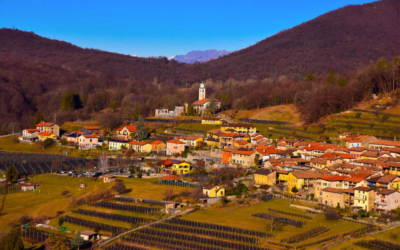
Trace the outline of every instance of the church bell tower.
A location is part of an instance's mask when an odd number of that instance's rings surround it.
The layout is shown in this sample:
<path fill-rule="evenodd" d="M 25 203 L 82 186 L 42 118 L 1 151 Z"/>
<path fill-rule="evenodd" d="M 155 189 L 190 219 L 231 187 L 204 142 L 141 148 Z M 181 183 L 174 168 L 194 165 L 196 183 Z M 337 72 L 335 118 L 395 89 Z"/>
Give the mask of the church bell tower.
<path fill-rule="evenodd" d="M 199 100 L 203 100 L 205 97 L 205 90 L 206 92 L 205 86 L 203 82 L 201 82 L 199 90 Z"/>

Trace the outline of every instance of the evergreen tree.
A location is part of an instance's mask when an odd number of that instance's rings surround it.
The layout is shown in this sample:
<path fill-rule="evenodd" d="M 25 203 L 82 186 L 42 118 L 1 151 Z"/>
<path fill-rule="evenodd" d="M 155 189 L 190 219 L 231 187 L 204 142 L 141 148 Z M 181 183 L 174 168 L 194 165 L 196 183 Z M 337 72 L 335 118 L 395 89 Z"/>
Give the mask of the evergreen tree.
<path fill-rule="evenodd" d="M 186 112 L 187 112 L 186 109 L 186 105 L 184 105 L 183 108 L 183 115 L 186 116 L 187 115 Z"/>
<path fill-rule="evenodd" d="M 62 104 L 60 109 L 65 111 L 78 109 L 82 108 L 82 103 L 79 94 L 73 93 L 74 92 L 69 92 L 65 94 L 64 95 L 62 99 Z"/>
<path fill-rule="evenodd" d="M 336 77 L 337 79 L 336 75 L 336 71 L 335 70 L 331 70 L 328 74 L 327 81 L 328 84 L 335 84 L 337 80 Z"/>
<path fill-rule="evenodd" d="M 315 79 L 315 75 L 314 74 L 310 72 L 305 78 L 304 76 L 304 80 L 307 81 L 311 81 Z"/>
<path fill-rule="evenodd" d="M 298 190 L 296 186 L 294 186 L 291 190 L 291 192 L 295 194 L 295 196 L 298 192 Z"/>
<path fill-rule="evenodd" d="M 148 133 L 147 130 L 144 120 L 145 119 L 141 116 L 140 115 L 139 120 L 137 126 L 137 131 L 135 135 L 135 140 L 140 141 L 141 141 L 147 138 Z"/>
<path fill-rule="evenodd" d="M 48 240 L 52 245 L 51 249 L 56 250 L 67 250 L 69 249 L 68 245 L 67 247 L 68 239 L 65 233 L 61 231 L 59 231 L 54 233 L 49 236 Z"/>
<path fill-rule="evenodd" d="M 9 182 L 16 182 L 18 178 L 19 174 L 17 170 L 14 165 L 13 167 L 12 165 L 8 167 L 6 173 L 6 180 Z"/>
<path fill-rule="evenodd" d="M 11 231 L 4 237 L 2 245 L 0 247 L 1 250 L 22 250 L 24 249 L 24 245 L 22 240 L 20 231 L 15 229 Z"/>
<path fill-rule="evenodd" d="M 83 238 L 80 236 L 80 232 L 78 231 L 74 238 L 71 239 L 71 245 L 73 248 L 77 248 L 79 250 L 80 246 L 82 246 L 84 242 Z"/>
<path fill-rule="evenodd" d="M 212 97 L 207 107 L 207 110 L 209 114 L 211 114 L 215 112 L 216 106 L 216 102 L 214 97 Z"/>
<path fill-rule="evenodd" d="M 40 123 L 40 122 L 44 121 L 44 117 L 40 110 L 38 111 L 36 112 L 38 113 L 36 113 L 34 121 L 35 125 Z"/>

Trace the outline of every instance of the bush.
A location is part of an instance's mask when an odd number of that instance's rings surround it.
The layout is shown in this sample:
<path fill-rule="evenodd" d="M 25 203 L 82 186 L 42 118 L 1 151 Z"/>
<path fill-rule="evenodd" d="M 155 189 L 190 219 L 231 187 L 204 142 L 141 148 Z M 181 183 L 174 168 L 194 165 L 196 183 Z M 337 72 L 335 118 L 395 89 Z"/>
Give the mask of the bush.
<path fill-rule="evenodd" d="M 328 209 L 324 214 L 326 219 L 329 220 L 338 220 L 339 218 L 338 213 L 337 215 L 336 210 L 332 209 Z"/>
<path fill-rule="evenodd" d="M 126 186 L 122 183 L 116 183 L 116 184 L 112 186 L 112 190 L 118 193 L 118 194 L 122 194 L 122 193 L 126 192 Z"/>
<path fill-rule="evenodd" d="M 19 222 L 22 224 L 28 224 L 32 219 L 32 218 L 26 215 L 25 215 L 21 217 L 20 217 L 18 221 Z"/>
<path fill-rule="evenodd" d="M 356 220 L 358 218 L 357 214 L 352 214 L 352 219 Z"/>
<path fill-rule="evenodd" d="M 142 178 L 142 173 L 138 173 L 137 176 L 137 178 Z"/>
<path fill-rule="evenodd" d="M 71 193 L 67 190 L 63 190 L 65 191 L 62 191 L 60 195 L 62 196 L 66 196 L 70 194 Z"/>

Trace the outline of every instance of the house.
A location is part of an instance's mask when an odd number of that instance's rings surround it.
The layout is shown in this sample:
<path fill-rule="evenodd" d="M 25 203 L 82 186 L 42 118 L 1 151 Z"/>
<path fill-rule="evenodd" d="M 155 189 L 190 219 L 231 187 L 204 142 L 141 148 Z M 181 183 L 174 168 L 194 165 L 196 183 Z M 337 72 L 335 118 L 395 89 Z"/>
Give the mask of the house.
<path fill-rule="evenodd" d="M 256 185 L 267 185 L 271 186 L 275 185 L 276 181 L 276 171 L 270 169 L 263 168 L 258 170 L 254 173 L 254 181 Z"/>
<path fill-rule="evenodd" d="M 343 188 L 347 189 L 348 188 L 364 187 L 368 186 L 368 183 L 367 178 L 372 175 L 370 174 L 365 173 L 361 173 L 359 174 L 350 174 L 352 175 L 344 180 L 343 181 Z"/>
<path fill-rule="evenodd" d="M 33 190 L 35 189 L 35 185 L 31 184 L 24 184 L 20 185 L 22 191 L 28 191 Z"/>
<path fill-rule="evenodd" d="M 186 147 L 192 148 L 197 147 L 201 147 L 203 143 L 203 137 L 195 136 L 187 136 L 185 137 L 179 138 L 180 141 L 184 142 Z"/>
<path fill-rule="evenodd" d="M 129 141 L 129 148 L 133 150 L 134 152 L 143 153 L 150 153 L 152 150 L 152 145 L 150 143 L 146 142 L 131 141 L 130 143 Z"/>
<path fill-rule="evenodd" d="M 278 141 L 277 142 L 278 149 L 285 150 L 289 148 L 294 148 L 294 145 L 300 141 L 293 139 L 288 139 L 284 138 L 286 139 L 282 139 Z"/>
<path fill-rule="evenodd" d="M 289 176 L 290 171 L 284 170 L 276 170 L 276 182 L 279 184 L 286 184 L 288 182 Z"/>
<path fill-rule="evenodd" d="M 207 137 L 210 138 L 219 139 L 219 134 L 221 134 L 221 130 L 219 129 L 215 129 L 207 131 Z"/>
<path fill-rule="evenodd" d="M 354 196 L 354 203 L 353 210 L 357 210 L 362 209 L 368 212 L 369 211 L 374 208 L 375 197 L 375 193 L 373 188 L 365 187 L 358 187 L 354 188 L 355 193 Z"/>
<path fill-rule="evenodd" d="M 379 213 L 385 213 L 385 214 L 399 207 L 400 194 L 398 190 L 387 189 L 383 188 L 377 188 L 374 202 L 375 206 L 375 210 Z"/>
<path fill-rule="evenodd" d="M 162 150 L 166 149 L 166 143 L 162 141 L 158 140 L 156 140 L 151 143 L 153 153 L 154 152 L 160 153 Z"/>
<path fill-rule="evenodd" d="M 132 140 L 133 138 L 133 136 L 137 131 L 135 126 L 131 124 L 132 125 L 127 125 L 121 128 L 117 129 L 117 137 L 120 139 L 128 140 Z"/>
<path fill-rule="evenodd" d="M 356 160 L 361 159 L 361 155 L 368 150 L 366 149 L 368 148 L 360 147 L 354 147 L 349 150 L 349 154 L 355 157 Z"/>
<path fill-rule="evenodd" d="M 279 150 L 272 146 L 259 146 L 261 147 L 257 147 L 256 150 L 261 157 L 262 162 L 264 162 L 270 159 L 277 159 L 281 158 L 284 154 L 283 151 Z"/>
<path fill-rule="evenodd" d="M 299 192 L 301 189 L 308 190 L 309 190 L 309 188 L 313 187 L 315 180 L 322 176 L 319 172 L 315 171 L 302 171 L 298 170 L 296 171 L 290 172 L 288 175 L 288 183 L 287 181 L 288 191 L 293 194 L 292 189 L 294 187 L 296 187 Z"/>
<path fill-rule="evenodd" d="M 115 150 L 115 151 L 123 149 L 129 149 L 129 142 L 128 140 L 116 139 L 111 139 L 109 142 L 109 150 Z"/>
<path fill-rule="evenodd" d="M 243 134 L 233 133 L 221 133 L 223 134 L 219 134 L 219 146 L 220 148 L 227 147 L 233 147 L 235 142 L 241 140 L 243 140 L 244 136 Z"/>
<path fill-rule="evenodd" d="M 100 134 L 102 133 L 102 129 L 98 126 L 83 126 L 85 127 L 81 127 L 80 132 L 90 134 Z"/>
<path fill-rule="evenodd" d="M 164 109 L 155 109 L 155 117 L 170 118 L 174 118 L 178 116 L 181 116 L 184 112 L 184 106 L 175 106 L 175 108 L 174 110 Z"/>
<path fill-rule="evenodd" d="M 103 181 L 104 183 L 108 183 L 115 182 L 116 181 L 115 176 L 108 174 L 107 174 L 103 176 Z"/>
<path fill-rule="evenodd" d="M 91 135 L 85 134 L 80 136 L 79 135 L 78 141 L 78 145 L 80 149 L 91 149 L 96 148 L 96 147 L 98 144 L 98 135 Z"/>
<path fill-rule="evenodd" d="M 214 125 L 221 125 L 227 122 L 223 120 L 223 119 L 215 117 L 203 117 L 201 121 L 201 124 Z"/>
<path fill-rule="evenodd" d="M 66 138 L 68 144 L 70 144 L 77 145 L 79 142 L 79 136 L 81 136 L 81 134 L 73 133 L 72 133 L 68 135 L 63 135 L 64 138 Z"/>
<path fill-rule="evenodd" d="M 254 161 L 256 153 L 256 151 L 247 149 L 238 149 L 232 151 L 232 163 L 236 165 L 245 166 L 243 167 L 248 167 L 256 165 Z"/>
<path fill-rule="evenodd" d="M 41 132 L 46 132 L 55 134 L 58 137 L 60 137 L 60 129 L 59 125 L 58 125 L 54 123 L 46 122 L 42 121 L 42 122 L 36 125 L 36 129 L 38 129 L 40 133 Z"/>
<path fill-rule="evenodd" d="M 324 205 L 326 206 L 344 208 L 349 205 L 353 203 L 353 198 L 354 190 L 350 189 L 344 189 L 329 187 L 327 187 L 322 190 L 322 194 L 320 198 L 320 202 Z"/>
<path fill-rule="evenodd" d="M 171 155 L 180 154 L 185 151 L 185 147 L 186 143 L 183 142 L 178 139 L 172 139 L 174 140 L 170 140 L 166 142 L 167 148 L 166 153 L 167 155 Z"/>
<path fill-rule="evenodd" d="M 232 152 L 236 149 L 229 147 L 225 147 L 227 148 L 222 149 L 222 163 L 226 165 L 230 165 L 232 161 Z"/>
<path fill-rule="evenodd" d="M 189 162 L 173 159 L 169 159 L 171 158 L 167 159 L 166 159 L 160 162 L 161 165 L 160 172 L 164 174 L 173 174 L 175 173 L 179 175 L 189 173 L 191 169 L 191 166 Z"/>
<path fill-rule="evenodd" d="M 22 136 L 20 137 L 19 138 L 20 141 L 31 142 L 38 140 L 39 134 L 39 130 L 37 129 L 24 129 L 22 132 Z"/>
<path fill-rule="evenodd" d="M 211 102 L 211 99 L 207 98 L 206 97 L 206 90 L 205 85 L 203 82 L 200 84 L 199 93 L 199 100 L 193 103 L 192 105 L 197 115 L 198 114 L 205 114 L 209 112 L 208 108 Z M 222 102 L 220 100 L 214 99 L 214 109 L 213 111 L 219 110 L 221 107 Z"/>
<path fill-rule="evenodd" d="M 376 140 L 378 141 L 374 141 L 370 143 L 369 144 L 369 148 L 376 149 L 381 149 L 385 147 L 390 148 L 400 148 L 400 142 L 396 141 L 380 140 Z"/>
<path fill-rule="evenodd" d="M 347 176 L 339 175 L 326 175 L 328 176 L 323 176 L 321 177 L 313 183 L 315 184 L 314 197 L 318 199 L 322 195 L 322 190 L 328 187 L 331 188 L 341 189 L 345 189 L 343 183 L 348 177 Z"/>
<path fill-rule="evenodd" d="M 225 189 L 222 187 L 215 185 L 208 185 L 203 187 L 203 194 L 209 198 L 213 198 L 226 196 L 225 195 Z"/>
<path fill-rule="evenodd" d="M 39 141 L 46 141 L 44 140 L 49 139 L 56 140 L 57 138 L 57 137 L 54 133 L 46 132 L 39 132 Z"/>
<path fill-rule="evenodd" d="M 237 148 L 245 148 L 250 149 L 252 147 L 251 143 L 248 142 L 243 140 L 239 140 L 234 142 L 234 147 Z"/>
<path fill-rule="evenodd" d="M 95 232 L 91 231 L 82 231 L 80 234 L 81 238 L 83 238 L 83 240 L 88 241 L 95 238 L 93 237 L 97 237 L 99 234 Z"/>
<path fill-rule="evenodd" d="M 219 139 L 211 138 L 207 138 L 205 142 L 207 146 L 212 147 L 218 147 L 219 145 Z"/>
<path fill-rule="evenodd" d="M 238 133 L 251 135 L 256 133 L 256 126 L 252 125 L 253 124 L 235 123 L 231 123 L 221 127 L 221 132 L 226 133 L 227 130 L 232 129 L 230 130 L 234 130 Z"/>
<path fill-rule="evenodd" d="M 399 177 L 396 175 L 385 175 L 377 180 L 376 185 L 382 188 L 386 188 L 395 190 L 399 190 L 400 177 Z"/>

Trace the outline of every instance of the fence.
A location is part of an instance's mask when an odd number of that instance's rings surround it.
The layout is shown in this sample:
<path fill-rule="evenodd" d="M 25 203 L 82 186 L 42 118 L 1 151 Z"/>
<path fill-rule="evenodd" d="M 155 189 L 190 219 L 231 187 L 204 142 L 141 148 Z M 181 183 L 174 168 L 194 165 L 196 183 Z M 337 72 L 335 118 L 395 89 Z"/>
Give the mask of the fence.
<path fill-rule="evenodd" d="M 200 187 L 200 184 L 191 183 L 183 182 L 178 182 L 162 180 L 158 180 L 158 181 L 152 183 L 152 184 L 159 185 L 164 185 L 173 186 L 184 187 L 195 188 Z"/>
<path fill-rule="evenodd" d="M 261 120 L 245 118 L 242 118 L 238 120 L 241 120 L 239 121 L 250 123 L 263 124 L 280 125 L 285 125 L 289 123 L 287 122 L 279 121 L 265 120 Z"/>
<path fill-rule="evenodd" d="M 0 195 L 13 193 L 17 193 L 22 191 L 20 186 L 3 186 L 5 187 L 0 187 Z"/>
<path fill-rule="evenodd" d="M 352 112 L 365 113 L 367 113 L 379 115 L 384 115 L 389 117 L 393 117 L 400 118 L 400 115 L 397 115 L 385 113 L 373 111 L 363 110 L 357 109 L 353 109 Z"/>
<path fill-rule="evenodd" d="M 276 213 L 278 213 L 291 216 L 302 218 L 310 220 L 314 219 L 310 216 L 308 216 L 306 215 L 293 213 L 279 210 L 268 208 L 268 211 Z"/>

